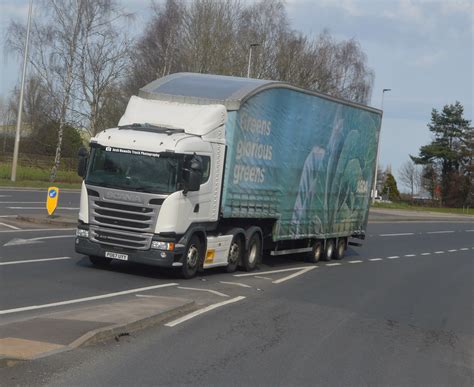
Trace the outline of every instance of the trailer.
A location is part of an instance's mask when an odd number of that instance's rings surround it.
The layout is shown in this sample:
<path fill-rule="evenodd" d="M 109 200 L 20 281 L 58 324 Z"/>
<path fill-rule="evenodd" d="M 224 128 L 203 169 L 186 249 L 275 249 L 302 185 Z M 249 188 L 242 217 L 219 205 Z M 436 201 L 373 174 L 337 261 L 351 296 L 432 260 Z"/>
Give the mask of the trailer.
<path fill-rule="evenodd" d="M 248 271 L 255 269 L 263 254 L 275 255 L 304 253 L 310 262 L 343 258 L 350 237 L 364 239 L 376 161 L 382 111 L 276 81 L 189 73 L 178 73 L 158 79 L 142 88 L 137 96 L 132 96 L 117 128 L 103 130 L 90 141 L 90 153 L 82 149 L 78 172 L 83 178 L 78 226 L 75 242 L 76 251 L 89 256 L 94 265 L 106 265 L 116 259 L 179 269 L 185 278 L 192 278 L 199 270 L 224 265 L 230 273 L 240 267 Z"/>

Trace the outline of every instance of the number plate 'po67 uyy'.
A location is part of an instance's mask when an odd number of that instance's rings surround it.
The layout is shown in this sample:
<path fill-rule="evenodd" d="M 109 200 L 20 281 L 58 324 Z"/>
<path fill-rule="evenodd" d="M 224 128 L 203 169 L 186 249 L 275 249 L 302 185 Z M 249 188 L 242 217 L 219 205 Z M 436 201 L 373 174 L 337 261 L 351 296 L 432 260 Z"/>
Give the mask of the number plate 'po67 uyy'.
<path fill-rule="evenodd" d="M 105 257 L 110 258 L 127 261 L 128 259 L 128 255 L 126 254 L 121 254 L 113 252 L 105 252 Z"/>

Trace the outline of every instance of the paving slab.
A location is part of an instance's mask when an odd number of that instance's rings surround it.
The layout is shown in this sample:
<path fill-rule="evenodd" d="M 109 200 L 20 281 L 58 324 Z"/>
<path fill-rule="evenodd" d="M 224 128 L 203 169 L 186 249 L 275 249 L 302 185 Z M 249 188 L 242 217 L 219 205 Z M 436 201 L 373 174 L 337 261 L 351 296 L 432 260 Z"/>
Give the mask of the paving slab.
<path fill-rule="evenodd" d="M 196 308 L 194 301 L 187 299 L 171 297 L 154 296 L 145 298 L 136 298 L 124 301 L 111 302 L 85 307 L 71 309 L 25 320 L 8 323 L 0 326 L 0 366 L 7 366 L 19 361 L 32 360 L 108 339 L 124 333 L 127 334 L 178 316 Z"/>

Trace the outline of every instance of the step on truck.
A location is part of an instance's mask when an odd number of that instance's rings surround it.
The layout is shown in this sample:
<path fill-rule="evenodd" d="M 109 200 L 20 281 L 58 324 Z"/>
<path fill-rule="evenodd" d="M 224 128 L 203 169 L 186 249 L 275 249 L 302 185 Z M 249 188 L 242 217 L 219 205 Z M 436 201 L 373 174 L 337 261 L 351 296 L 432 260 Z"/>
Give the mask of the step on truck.
<path fill-rule="evenodd" d="M 75 251 L 88 256 L 94 265 L 106 265 L 115 259 L 178 269 L 185 278 L 190 278 L 203 269 L 221 266 L 231 273 L 240 267 L 248 271 L 254 270 L 264 254 L 275 255 L 304 253 L 310 262 L 343 258 L 350 237 L 364 239 L 376 159 L 382 111 L 373 108 L 295 87 L 283 82 L 202 74 L 178 73 L 155 80 L 141 89 L 137 96 L 132 96 L 116 128 L 103 130 L 90 140 L 90 152 L 84 148 L 79 152 L 78 173 L 83 177 L 78 224 L 75 241 Z"/>

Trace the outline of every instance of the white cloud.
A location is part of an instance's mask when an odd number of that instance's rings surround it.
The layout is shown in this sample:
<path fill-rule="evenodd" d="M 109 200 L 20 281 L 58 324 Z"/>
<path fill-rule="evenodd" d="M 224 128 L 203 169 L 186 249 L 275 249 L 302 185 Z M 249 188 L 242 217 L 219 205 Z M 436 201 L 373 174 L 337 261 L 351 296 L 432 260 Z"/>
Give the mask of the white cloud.
<path fill-rule="evenodd" d="M 416 67 L 423 68 L 430 67 L 437 63 L 439 61 L 445 56 L 445 52 L 440 50 L 439 51 L 423 54 L 415 58 L 416 59 L 412 61 L 409 63 L 413 65 Z"/>

